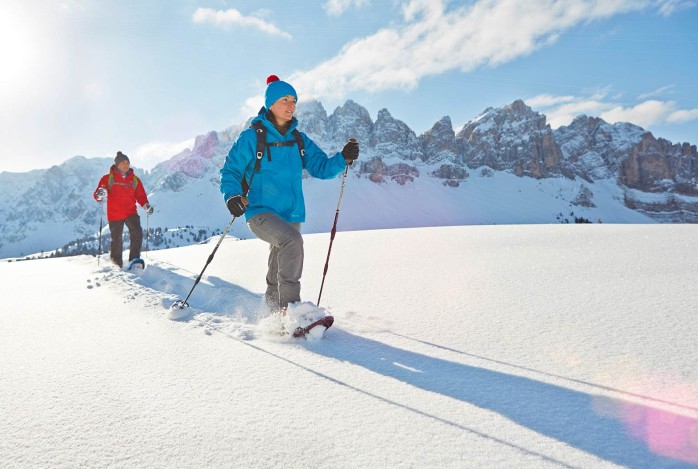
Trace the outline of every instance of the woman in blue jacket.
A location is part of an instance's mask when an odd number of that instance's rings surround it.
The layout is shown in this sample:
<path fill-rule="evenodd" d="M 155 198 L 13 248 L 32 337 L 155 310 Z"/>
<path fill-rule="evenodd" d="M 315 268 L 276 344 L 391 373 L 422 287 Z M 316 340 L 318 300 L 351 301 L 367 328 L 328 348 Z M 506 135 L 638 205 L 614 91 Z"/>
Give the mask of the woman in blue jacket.
<path fill-rule="evenodd" d="M 290 84 L 279 80 L 278 76 L 270 75 L 267 80 L 265 95 L 265 105 L 251 123 L 261 124 L 266 134 L 266 150 L 259 163 L 257 156 L 257 131 L 251 127 L 242 132 L 232 147 L 220 172 L 221 178 L 220 189 L 230 213 L 237 217 L 245 214 L 249 228 L 258 238 L 270 244 L 265 301 L 272 311 L 280 311 L 284 314 L 288 304 L 300 301 L 300 280 L 302 273 L 304 255 L 300 224 L 305 221 L 305 207 L 302 189 L 302 170 L 306 169 L 311 176 L 322 179 L 334 178 L 359 157 L 358 143 L 352 141 L 346 144 L 342 151 L 329 158 L 305 133 L 299 133 L 304 149 L 299 149 L 294 131 L 299 124 L 294 116 L 298 95 Z M 250 186 L 245 198 L 245 188 Z"/>

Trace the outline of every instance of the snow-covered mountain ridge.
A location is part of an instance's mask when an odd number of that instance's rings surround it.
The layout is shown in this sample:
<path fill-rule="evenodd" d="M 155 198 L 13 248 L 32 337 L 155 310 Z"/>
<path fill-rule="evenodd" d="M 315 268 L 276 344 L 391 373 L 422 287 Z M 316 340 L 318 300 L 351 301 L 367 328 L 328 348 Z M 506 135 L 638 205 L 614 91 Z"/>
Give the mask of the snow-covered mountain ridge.
<path fill-rule="evenodd" d="M 373 121 L 366 109 L 351 100 L 328 115 L 320 102 L 301 103 L 297 113 L 302 129 L 328 153 L 339 151 L 350 136 L 358 139 L 361 145 L 360 161 L 351 168 L 339 227 L 346 230 L 446 225 L 568 222 L 576 219 L 619 223 L 698 222 L 698 156 L 695 145 L 670 143 L 630 123 L 609 124 L 597 117 L 579 116 L 568 126 L 553 130 L 542 115 L 518 100 L 507 106 L 487 109 L 455 133 L 450 118 L 445 116 L 420 136 L 383 108 Z M 111 165 L 110 159 L 75 157 L 60 165 L 26 173 L 0 173 L 0 257 L 20 256 L 58 248 L 73 240 L 93 236 L 98 232 L 102 209 L 90 197 L 99 178 Z M 157 211 L 148 221 L 149 228 L 191 227 L 213 233 L 230 220 L 218 190 L 218 172 L 228 151 L 245 123 L 197 137 L 194 146 L 176 155 L 146 173 L 138 169 L 138 161 L 132 161 L 141 178 Z M 329 231 L 339 192 L 338 181 L 319 181 L 308 178 L 305 182 L 308 219 L 303 228 L 306 233 Z M 230 234 L 240 237 L 251 237 L 244 223 L 235 223 Z"/>

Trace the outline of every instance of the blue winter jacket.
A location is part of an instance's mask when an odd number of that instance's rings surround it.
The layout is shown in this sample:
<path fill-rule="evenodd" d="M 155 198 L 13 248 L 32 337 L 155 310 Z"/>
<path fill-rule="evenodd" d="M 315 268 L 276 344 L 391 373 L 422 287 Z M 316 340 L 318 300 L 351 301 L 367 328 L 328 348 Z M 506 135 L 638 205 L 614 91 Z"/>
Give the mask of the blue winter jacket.
<path fill-rule="evenodd" d="M 301 132 L 305 148 L 305 155 L 302 159 L 297 145 L 287 146 L 268 147 L 261 161 L 260 171 L 254 174 L 257 137 L 253 128 L 248 128 L 242 132 L 232 147 L 221 170 L 220 189 L 226 202 L 232 196 L 244 194 L 241 184 L 244 175 L 247 182 L 251 182 L 248 194 L 249 204 L 246 211 L 247 220 L 262 212 L 272 212 L 289 223 L 301 223 L 305 221 L 305 207 L 302 186 L 302 170 L 306 169 L 311 176 L 322 179 L 329 179 L 335 177 L 344 170 L 346 163 L 340 152 L 330 158 L 306 135 Z M 284 137 L 267 118 L 264 108 L 252 122 L 260 122 L 267 128 L 267 142 L 295 141 L 291 131 L 297 127 L 299 121 L 294 117 L 290 127 Z"/>

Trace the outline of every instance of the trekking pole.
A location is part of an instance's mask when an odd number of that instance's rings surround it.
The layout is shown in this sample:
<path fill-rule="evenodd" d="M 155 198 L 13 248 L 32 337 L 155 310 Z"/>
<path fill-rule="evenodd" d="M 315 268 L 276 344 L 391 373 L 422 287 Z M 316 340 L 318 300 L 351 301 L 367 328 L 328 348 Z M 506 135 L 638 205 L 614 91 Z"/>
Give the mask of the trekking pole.
<path fill-rule="evenodd" d="M 149 231 L 149 219 L 150 215 L 148 212 L 146 215 L 146 244 L 145 248 L 146 258 L 148 258 L 148 251 Z"/>
<path fill-rule="evenodd" d="M 192 293 L 202 277 L 204 272 L 213 259 L 213 258 L 221 243 L 237 217 L 233 216 L 220 237 L 215 247 L 209 256 L 208 259 L 201 272 L 195 281 L 185 300 L 176 301 L 171 307 L 171 310 L 178 306 L 181 310 L 190 305 L 187 302 Z M 242 198 L 246 199 L 248 193 L 254 179 L 255 171 L 253 171 L 250 177 L 250 181 L 243 193 Z M 257 160 L 261 160 L 263 153 L 258 152 L 256 156 Z"/>
<path fill-rule="evenodd" d="M 99 243 L 97 259 L 98 263 L 98 267 L 100 264 L 100 260 L 102 252 L 102 240 L 103 218 L 103 209 L 100 207 L 100 221 L 98 239 L 99 239 L 98 243 Z M 100 206 L 101 205 L 102 202 L 100 202 Z"/>
<path fill-rule="evenodd" d="M 333 242 L 336 234 L 337 224 L 340 208 L 342 200 L 348 172 L 349 167 L 349 163 L 347 162 L 344 172 L 343 177 L 338 203 L 335 215 L 333 226 L 331 231 L 331 235 L 330 242 L 325 265 L 324 267 L 323 276 L 320 288 L 320 290 L 316 306 L 319 307 L 322 293 L 326 276 L 328 270 L 329 260 L 331 252 Z M 352 138 L 348 140 L 351 142 L 355 142 L 355 139 Z"/>
<path fill-rule="evenodd" d="M 207 261 L 198 277 L 196 279 L 193 285 L 186 298 L 182 301 L 176 301 L 171 307 L 172 310 L 178 307 L 182 309 L 189 306 L 187 302 L 192 293 L 197 285 L 200 281 L 202 277 L 204 272 L 213 259 L 215 254 L 223 240 L 233 223 L 237 217 L 233 216 L 222 234 L 219 239 L 214 249 L 209 256 Z"/>

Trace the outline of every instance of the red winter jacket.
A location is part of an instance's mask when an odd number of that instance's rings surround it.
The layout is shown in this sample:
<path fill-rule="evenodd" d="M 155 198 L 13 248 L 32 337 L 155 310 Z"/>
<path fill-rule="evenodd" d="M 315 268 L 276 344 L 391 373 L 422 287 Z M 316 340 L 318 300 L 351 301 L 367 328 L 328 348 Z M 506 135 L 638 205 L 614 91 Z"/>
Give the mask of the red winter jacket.
<path fill-rule="evenodd" d="M 137 214 L 136 202 L 142 206 L 144 206 L 149 203 L 141 180 L 134 175 L 133 169 L 129 169 L 125 176 L 122 176 L 114 164 L 111 166 L 110 173 L 105 175 L 101 178 L 93 196 L 97 201 L 97 191 L 102 187 L 106 189 L 108 194 L 107 201 L 107 217 L 108 221 L 112 221 L 123 220 L 132 215 Z"/>

